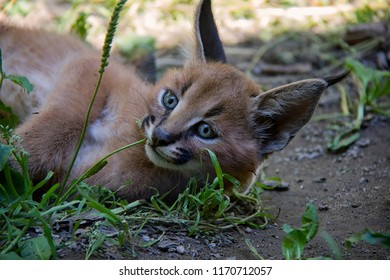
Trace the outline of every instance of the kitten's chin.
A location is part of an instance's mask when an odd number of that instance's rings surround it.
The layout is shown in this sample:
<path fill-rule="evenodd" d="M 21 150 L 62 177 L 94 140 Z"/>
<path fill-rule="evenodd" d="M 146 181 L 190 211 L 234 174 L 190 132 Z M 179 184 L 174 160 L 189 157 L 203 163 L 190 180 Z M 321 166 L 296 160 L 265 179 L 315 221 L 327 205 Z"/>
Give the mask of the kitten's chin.
<path fill-rule="evenodd" d="M 192 173 L 199 173 L 199 172 L 201 168 L 201 164 L 195 160 L 191 160 L 184 163 L 175 163 L 175 159 L 171 158 L 167 155 L 162 153 L 160 153 L 155 149 L 149 145 L 145 145 L 146 154 L 150 161 L 159 167 L 170 170 L 177 171 L 190 175 Z"/>

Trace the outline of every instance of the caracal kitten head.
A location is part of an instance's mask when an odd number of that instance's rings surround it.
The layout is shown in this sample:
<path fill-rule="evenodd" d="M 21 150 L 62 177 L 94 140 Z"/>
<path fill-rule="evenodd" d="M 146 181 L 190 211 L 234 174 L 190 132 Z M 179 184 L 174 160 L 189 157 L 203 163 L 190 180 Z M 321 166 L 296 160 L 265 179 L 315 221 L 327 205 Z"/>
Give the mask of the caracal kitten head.
<path fill-rule="evenodd" d="M 195 58 L 186 64 L 184 68 L 170 70 L 156 85 L 149 97 L 151 106 L 147 116 L 143 119 L 141 127 L 147 138 L 146 153 L 150 161 L 159 167 L 181 172 L 187 176 L 198 176 L 202 174 L 213 173 L 213 167 L 207 156 L 206 148 L 215 153 L 224 172 L 231 175 L 240 181 L 243 189 L 250 187 L 262 162 L 266 156 L 285 147 L 302 127 L 310 120 L 322 93 L 327 87 L 341 80 L 346 75 L 323 79 L 309 79 L 293 83 L 262 92 L 261 88 L 242 73 L 226 63 L 226 58 L 213 17 L 210 0 L 203 0 L 198 6 L 195 17 Z"/>

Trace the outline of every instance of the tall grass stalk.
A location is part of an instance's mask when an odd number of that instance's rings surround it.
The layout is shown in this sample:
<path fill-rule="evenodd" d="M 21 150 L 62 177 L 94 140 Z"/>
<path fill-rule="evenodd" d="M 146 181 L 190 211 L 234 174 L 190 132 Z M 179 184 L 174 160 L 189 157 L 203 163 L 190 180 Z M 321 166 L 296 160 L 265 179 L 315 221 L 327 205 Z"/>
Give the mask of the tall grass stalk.
<path fill-rule="evenodd" d="M 104 43 L 103 48 L 101 61 L 101 65 L 98 71 L 99 73 L 98 81 L 93 95 L 89 105 L 85 119 L 83 128 L 78 142 L 70 165 L 65 176 L 64 180 L 61 185 L 59 192 L 59 198 L 63 191 L 68 180 L 79 152 L 85 136 L 92 108 L 95 100 L 102 81 L 103 75 L 105 70 L 108 65 L 112 43 L 118 24 L 120 12 L 121 12 L 127 0 L 120 0 L 115 7 L 111 17 Z"/>

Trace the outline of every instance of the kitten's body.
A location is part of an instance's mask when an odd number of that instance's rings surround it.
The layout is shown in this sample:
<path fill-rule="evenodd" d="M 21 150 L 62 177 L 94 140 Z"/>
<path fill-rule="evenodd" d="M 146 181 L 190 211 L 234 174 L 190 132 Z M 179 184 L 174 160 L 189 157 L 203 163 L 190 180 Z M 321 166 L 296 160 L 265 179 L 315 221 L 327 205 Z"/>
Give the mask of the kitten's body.
<path fill-rule="evenodd" d="M 196 58 L 183 68 L 168 71 L 156 85 L 146 83 L 136 75 L 135 71 L 114 61 L 110 61 L 94 104 L 86 136 L 72 172 L 71 178 L 79 177 L 94 163 L 111 151 L 146 137 L 147 143 L 114 155 L 100 172 L 88 179 L 90 184 L 100 184 L 119 191 L 118 194 L 130 200 L 149 197 L 157 190 L 162 194 L 170 191 L 173 196 L 183 189 L 190 178 L 204 179 L 214 171 L 204 149 L 210 149 L 216 154 L 224 171 L 238 179 L 244 189 L 252 182 L 264 157 L 274 151 L 282 149 L 310 118 L 322 92 L 326 87 L 339 80 L 313 79 L 292 84 L 261 94 L 260 87 L 234 68 L 224 63 L 225 58 L 213 20 L 209 1 L 201 1 L 196 14 Z M 0 28 L 0 47 L 3 53 L 3 67 L 5 73 L 26 76 L 36 88 L 29 96 L 10 81 L 5 80 L 0 93 L 0 99 L 18 114 L 22 122 L 15 132 L 24 139 L 23 146 L 30 154 L 29 170 L 33 179 L 38 180 L 46 175 L 50 170 L 55 172 L 56 180 L 63 180 L 82 129 L 87 109 L 96 85 L 100 63 L 100 53 L 71 37 L 41 31 L 20 29 L 3 24 Z"/>

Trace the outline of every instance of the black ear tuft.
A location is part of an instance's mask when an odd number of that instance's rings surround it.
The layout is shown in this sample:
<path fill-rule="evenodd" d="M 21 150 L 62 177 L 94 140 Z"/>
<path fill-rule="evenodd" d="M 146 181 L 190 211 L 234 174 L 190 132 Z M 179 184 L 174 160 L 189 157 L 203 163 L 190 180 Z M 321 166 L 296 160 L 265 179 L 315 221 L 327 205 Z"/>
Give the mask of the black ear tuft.
<path fill-rule="evenodd" d="M 200 2 L 196 12 L 195 19 L 195 30 L 197 39 L 198 51 L 203 52 L 202 54 L 206 61 L 216 61 L 226 63 L 226 58 L 222 43 L 219 36 L 216 24 L 215 23 L 211 7 L 211 0 L 204 0 Z"/>
<path fill-rule="evenodd" d="M 327 87 L 331 86 L 339 82 L 345 78 L 350 74 L 350 71 L 347 71 L 343 73 L 338 75 L 325 78 L 324 79 L 327 83 Z"/>

